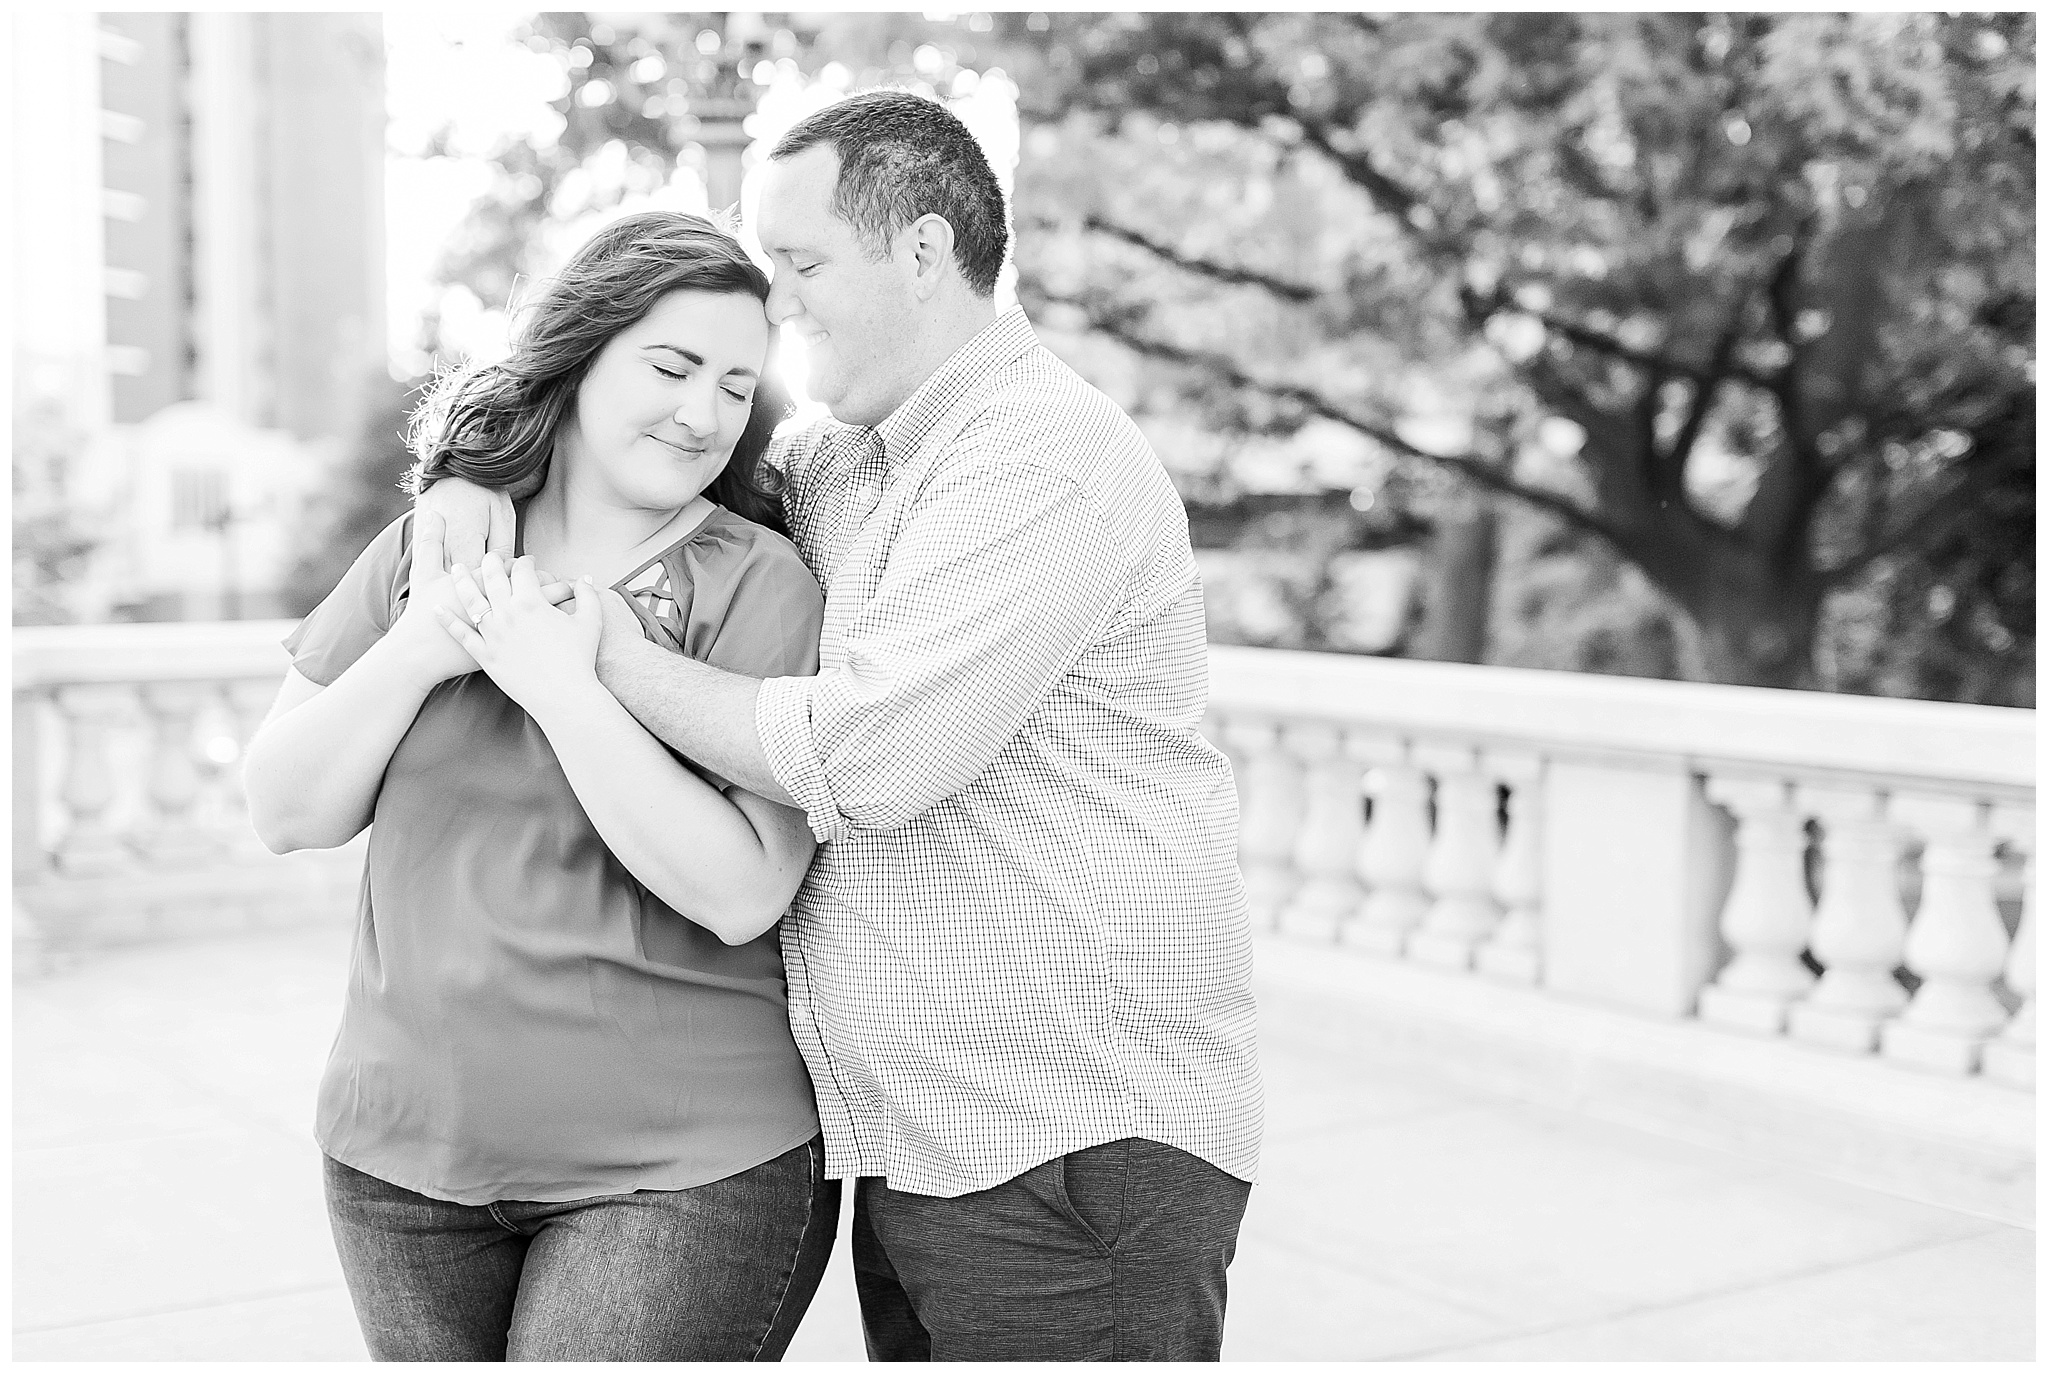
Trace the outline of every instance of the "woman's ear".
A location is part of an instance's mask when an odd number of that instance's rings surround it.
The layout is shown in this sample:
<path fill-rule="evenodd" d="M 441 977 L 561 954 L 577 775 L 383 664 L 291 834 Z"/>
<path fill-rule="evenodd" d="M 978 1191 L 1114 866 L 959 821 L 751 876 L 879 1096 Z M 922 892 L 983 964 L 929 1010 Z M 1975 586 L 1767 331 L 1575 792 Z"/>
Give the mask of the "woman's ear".
<path fill-rule="evenodd" d="M 943 280 L 954 271 L 954 231 L 948 220 L 938 214 L 925 214 L 905 229 L 915 268 L 914 290 L 919 300 L 929 300 Z"/>

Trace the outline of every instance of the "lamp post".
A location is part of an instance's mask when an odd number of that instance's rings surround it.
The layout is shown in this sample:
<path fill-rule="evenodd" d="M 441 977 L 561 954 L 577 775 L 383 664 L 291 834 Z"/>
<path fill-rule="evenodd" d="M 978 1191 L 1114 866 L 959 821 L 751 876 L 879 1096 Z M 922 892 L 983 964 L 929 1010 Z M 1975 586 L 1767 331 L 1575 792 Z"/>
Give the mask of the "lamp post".
<path fill-rule="evenodd" d="M 238 510 L 230 494 L 224 494 L 220 502 L 207 513 L 201 525 L 220 542 L 220 619 L 237 620 L 243 618 L 244 601 L 239 572 L 239 551 L 236 535 L 236 527 L 270 516 L 275 508 L 273 499 L 266 495 L 247 508 Z"/>
<path fill-rule="evenodd" d="M 670 136 L 685 150 L 694 144 L 703 154 L 707 200 L 715 212 L 738 203 L 744 172 L 743 156 L 751 140 L 743 125 L 756 106 L 760 88 L 751 77 L 753 66 L 767 56 L 767 27 L 762 15 L 738 12 L 724 15 L 718 27 L 706 27 L 697 34 L 687 72 L 688 96 L 671 104 Z"/>
<path fill-rule="evenodd" d="M 203 527 L 217 539 L 220 553 L 220 619 L 238 621 L 241 617 L 241 601 L 236 562 L 233 528 L 240 518 L 227 500 L 223 501 L 204 518 Z"/>

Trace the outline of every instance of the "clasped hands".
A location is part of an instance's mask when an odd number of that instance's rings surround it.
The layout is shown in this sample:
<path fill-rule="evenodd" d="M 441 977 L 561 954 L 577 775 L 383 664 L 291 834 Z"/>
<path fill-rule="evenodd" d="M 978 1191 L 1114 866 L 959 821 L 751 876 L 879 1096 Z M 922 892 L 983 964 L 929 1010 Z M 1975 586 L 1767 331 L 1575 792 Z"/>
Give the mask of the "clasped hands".
<path fill-rule="evenodd" d="M 434 614 L 443 629 L 507 695 L 537 719 L 549 707 L 597 685 L 595 661 L 605 622 L 598 589 L 587 576 L 571 584 L 571 599 L 558 610 L 545 589 L 532 556 L 517 557 L 508 566 L 498 553 L 488 552 L 474 571 L 458 563 L 449 569 L 460 613 L 437 601 Z"/>
<path fill-rule="evenodd" d="M 416 517 L 410 595 L 391 637 L 423 687 L 481 669 L 528 712 L 566 691 L 571 693 L 594 682 L 593 666 L 601 641 L 643 638 L 637 615 L 617 593 L 601 590 L 587 580 L 572 584 L 540 571 L 531 556 L 510 560 L 495 552 L 484 553 L 477 568 L 446 560 L 446 523 L 436 512 L 421 510 Z"/>

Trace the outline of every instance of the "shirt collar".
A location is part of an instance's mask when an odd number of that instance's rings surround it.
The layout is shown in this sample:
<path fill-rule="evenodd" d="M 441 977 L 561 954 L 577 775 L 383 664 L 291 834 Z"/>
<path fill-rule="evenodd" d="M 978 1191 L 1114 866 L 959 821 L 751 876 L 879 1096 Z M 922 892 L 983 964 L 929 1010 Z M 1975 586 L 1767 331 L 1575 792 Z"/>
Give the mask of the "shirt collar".
<path fill-rule="evenodd" d="M 908 396 L 902 404 L 877 426 L 889 468 L 896 469 L 917 455 L 925 440 L 962 404 L 979 397 L 991 377 L 1036 343 L 1035 334 L 1021 306 L 1011 308 L 965 343 Z"/>

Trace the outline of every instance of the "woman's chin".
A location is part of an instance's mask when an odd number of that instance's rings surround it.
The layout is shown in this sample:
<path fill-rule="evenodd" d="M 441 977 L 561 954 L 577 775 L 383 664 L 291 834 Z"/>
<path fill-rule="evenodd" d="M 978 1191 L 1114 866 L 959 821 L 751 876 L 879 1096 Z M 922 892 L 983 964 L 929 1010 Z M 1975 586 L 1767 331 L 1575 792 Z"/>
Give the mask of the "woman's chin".
<path fill-rule="evenodd" d="M 689 504 L 701 492 L 702 488 L 693 486 L 686 489 L 651 494 L 645 503 L 647 510 L 669 514 L 673 514 Z"/>

